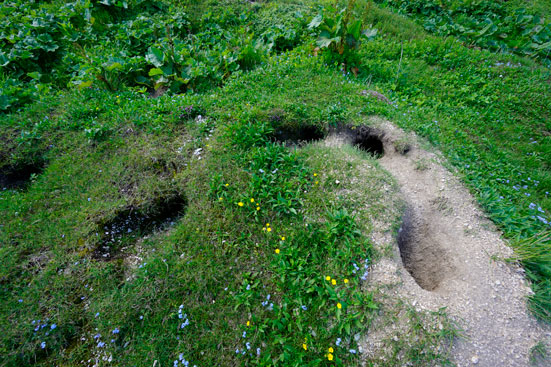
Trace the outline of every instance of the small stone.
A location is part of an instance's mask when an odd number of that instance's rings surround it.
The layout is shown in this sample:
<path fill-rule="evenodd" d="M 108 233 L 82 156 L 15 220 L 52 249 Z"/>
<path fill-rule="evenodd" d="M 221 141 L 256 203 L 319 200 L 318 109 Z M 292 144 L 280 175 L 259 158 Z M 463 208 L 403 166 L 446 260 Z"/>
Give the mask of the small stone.
<path fill-rule="evenodd" d="M 479 357 L 475 355 L 475 357 L 474 355 L 471 359 L 471 362 L 474 364 L 478 364 L 479 360 Z"/>

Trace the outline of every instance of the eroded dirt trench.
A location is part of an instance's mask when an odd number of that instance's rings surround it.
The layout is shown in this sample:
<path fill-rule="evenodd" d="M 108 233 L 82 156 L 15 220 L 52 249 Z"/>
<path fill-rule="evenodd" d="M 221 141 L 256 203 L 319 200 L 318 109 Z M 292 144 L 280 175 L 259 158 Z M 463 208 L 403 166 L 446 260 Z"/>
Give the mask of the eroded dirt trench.
<path fill-rule="evenodd" d="M 447 314 L 463 329 L 463 337 L 455 339 L 450 352 L 452 360 L 459 366 L 530 366 L 530 352 L 535 345 L 551 336 L 549 328 L 537 322 L 528 312 L 525 299 L 531 292 L 521 268 L 501 260 L 513 256 L 512 250 L 502 240 L 499 233 L 476 204 L 474 199 L 457 178 L 443 166 L 441 157 L 420 148 L 416 138 L 409 136 L 386 121 L 379 120 L 376 130 L 384 147 L 384 154 L 378 161 L 396 180 L 406 207 L 402 219 L 402 224 L 397 237 L 390 228 L 378 226 L 372 236 L 375 245 L 381 248 L 390 244 L 396 250 L 393 258 L 384 258 L 373 266 L 370 281 L 374 286 L 384 288 L 387 295 L 401 298 L 420 311 L 437 311 L 445 306 Z M 363 349 L 370 359 L 376 358 L 377 351 L 384 347 L 385 331 L 379 330 L 365 338 Z M 350 135 L 337 133 L 327 138 L 333 145 L 351 143 Z M 404 141 L 409 142 L 404 150 Z"/>

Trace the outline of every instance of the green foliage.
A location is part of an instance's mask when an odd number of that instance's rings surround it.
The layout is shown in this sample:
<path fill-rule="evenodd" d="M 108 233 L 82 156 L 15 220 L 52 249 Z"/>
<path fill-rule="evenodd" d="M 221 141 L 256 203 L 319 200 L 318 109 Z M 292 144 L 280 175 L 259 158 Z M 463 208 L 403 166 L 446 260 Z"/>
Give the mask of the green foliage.
<path fill-rule="evenodd" d="M 377 31 L 373 29 L 367 30 L 363 29 L 363 20 L 355 16 L 354 11 L 354 7 L 356 0 L 348 0 L 347 6 L 341 9 L 337 1 L 336 7 L 328 6 L 310 22 L 308 28 L 319 30 L 319 35 L 316 44 L 323 51 L 329 51 L 325 53 L 331 63 L 333 62 L 344 63 L 352 67 L 357 66 L 358 62 L 356 51 L 360 45 L 362 38 L 371 39 L 375 37 Z"/>
<path fill-rule="evenodd" d="M 429 31 L 444 36 L 452 35 L 468 44 L 486 48 L 494 51 L 516 53 L 536 58 L 549 65 L 551 57 L 551 25 L 550 20 L 542 15 L 532 13 L 521 7 L 512 8 L 507 6 L 505 2 L 487 1 L 474 1 L 456 0 L 452 1 L 392 0 L 377 0 L 376 2 L 393 7 L 404 13 L 412 15 Z"/>

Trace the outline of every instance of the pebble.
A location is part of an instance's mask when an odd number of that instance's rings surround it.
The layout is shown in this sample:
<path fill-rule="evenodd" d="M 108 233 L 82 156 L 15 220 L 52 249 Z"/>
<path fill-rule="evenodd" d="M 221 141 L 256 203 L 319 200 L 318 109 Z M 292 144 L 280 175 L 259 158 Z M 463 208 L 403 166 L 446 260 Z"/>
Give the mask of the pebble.
<path fill-rule="evenodd" d="M 478 364 L 479 360 L 479 357 L 475 355 L 475 357 L 474 355 L 471 359 L 471 362 L 474 364 Z"/>

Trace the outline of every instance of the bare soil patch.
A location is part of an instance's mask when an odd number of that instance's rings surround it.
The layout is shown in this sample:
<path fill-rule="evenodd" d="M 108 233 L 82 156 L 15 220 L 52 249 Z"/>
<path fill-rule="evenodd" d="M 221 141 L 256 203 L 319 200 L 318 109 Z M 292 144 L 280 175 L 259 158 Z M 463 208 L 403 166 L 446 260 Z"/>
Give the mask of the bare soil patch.
<path fill-rule="evenodd" d="M 372 239 L 376 247 L 382 250 L 393 248 L 392 254 L 372 266 L 368 288 L 382 292 L 386 298 L 399 299 L 420 312 L 437 312 L 444 308 L 449 316 L 462 330 L 463 337 L 455 339 L 450 351 L 452 360 L 459 366 L 528 366 L 535 347 L 551 336 L 551 328 L 538 322 L 527 309 L 526 297 L 532 293 L 521 266 L 503 261 L 513 256 L 513 251 L 502 239 L 499 232 L 485 216 L 472 196 L 453 173 L 444 167 L 446 161 L 438 154 L 422 149 L 420 141 L 414 135 L 407 135 L 387 121 L 375 118 L 372 122 L 380 134 L 385 154 L 377 162 L 397 180 L 405 208 L 400 232 L 396 235 L 391 224 L 381 219 L 373 226 Z M 401 341 L 388 337 L 396 334 L 396 325 L 392 325 L 386 330 L 384 325 L 365 337 L 363 349 L 374 365 L 387 365 L 388 357 L 379 355 Z M 325 140 L 332 146 L 355 143 L 350 136 L 336 131 Z M 407 339 L 407 330 L 403 329 L 402 337 Z"/>

